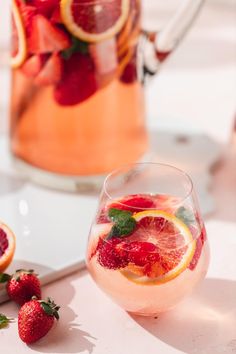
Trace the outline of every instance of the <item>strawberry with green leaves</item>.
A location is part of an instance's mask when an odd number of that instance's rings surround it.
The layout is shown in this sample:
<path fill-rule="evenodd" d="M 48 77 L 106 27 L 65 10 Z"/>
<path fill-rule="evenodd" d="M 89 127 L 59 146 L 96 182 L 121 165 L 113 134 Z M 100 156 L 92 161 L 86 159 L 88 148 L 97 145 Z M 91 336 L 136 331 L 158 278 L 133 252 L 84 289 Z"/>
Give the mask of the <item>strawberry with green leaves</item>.
<path fill-rule="evenodd" d="M 49 298 L 46 301 L 33 298 L 32 300 L 24 304 L 21 308 L 19 312 L 18 319 L 18 329 L 19 335 L 22 341 L 28 344 L 36 342 L 47 334 L 53 326 L 55 319 L 58 320 L 59 316 L 58 311 L 60 307 L 55 304 L 54 301 Z"/>
<path fill-rule="evenodd" d="M 37 276 L 33 270 L 28 270 L 20 269 L 15 272 L 15 274 L 11 275 L 4 273 L 0 273 L 0 283 L 6 283 L 6 289 L 10 299 L 17 303 L 17 304 L 22 305 L 26 302 L 30 300 L 35 295 L 39 300 L 41 297 L 41 289 L 40 282 Z"/>

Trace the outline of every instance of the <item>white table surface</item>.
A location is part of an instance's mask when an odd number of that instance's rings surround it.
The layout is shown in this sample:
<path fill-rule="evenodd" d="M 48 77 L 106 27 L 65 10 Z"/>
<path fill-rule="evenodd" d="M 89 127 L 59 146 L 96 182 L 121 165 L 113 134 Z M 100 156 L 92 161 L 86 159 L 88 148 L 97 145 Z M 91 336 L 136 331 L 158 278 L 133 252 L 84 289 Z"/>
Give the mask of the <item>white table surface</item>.
<path fill-rule="evenodd" d="M 17 333 L 17 324 L 13 323 L 8 329 L 0 331 L 1 352 L 5 354 L 22 353 L 49 353 L 138 354 L 178 354 L 182 353 L 193 354 L 232 354 L 236 352 L 236 182 L 235 162 L 236 157 L 233 153 L 212 177 L 212 195 L 215 199 L 215 211 L 205 219 L 211 247 L 211 263 L 207 278 L 195 293 L 174 310 L 155 319 L 132 317 L 112 303 L 95 285 L 86 271 L 80 271 L 43 288 L 44 297 L 49 295 L 62 305 L 60 321 L 47 337 L 35 345 L 27 346 L 19 340 Z M 233 5 L 226 6 L 209 2 L 185 41 L 167 62 L 159 76 L 147 89 L 148 113 L 149 128 L 185 131 L 203 131 L 218 142 L 224 144 L 229 140 L 233 117 L 236 109 L 235 95 L 236 81 L 236 31 L 234 20 Z M 12 317 L 17 317 L 17 307 L 10 302 L 0 306 L 0 311 Z M 1 80 L 0 85 L 6 86 L 6 81 Z M 6 102 L 6 97 L 1 96 L 1 102 Z M 6 124 L 2 121 L 2 131 Z M 7 72 L 2 73 L 7 78 Z"/>

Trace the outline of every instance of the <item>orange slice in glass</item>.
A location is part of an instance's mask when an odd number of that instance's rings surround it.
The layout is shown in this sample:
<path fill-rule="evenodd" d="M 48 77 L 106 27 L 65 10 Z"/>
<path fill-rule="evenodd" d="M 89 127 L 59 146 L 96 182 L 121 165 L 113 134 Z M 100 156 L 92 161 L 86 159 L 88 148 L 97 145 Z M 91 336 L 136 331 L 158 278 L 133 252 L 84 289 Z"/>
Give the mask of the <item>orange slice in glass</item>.
<path fill-rule="evenodd" d="M 155 257 L 148 257 L 154 259 L 155 261 L 147 263 L 146 265 L 141 267 L 131 263 L 124 269 L 120 271 L 126 278 L 138 284 L 147 285 L 155 285 L 167 282 L 175 278 L 183 272 L 189 265 L 193 257 L 196 247 L 196 240 L 194 239 L 190 230 L 180 219 L 173 215 L 164 211 L 158 210 L 147 210 L 133 215 L 137 223 L 137 229 L 129 238 L 131 242 L 149 242 L 156 246 Z M 138 257 L 135 254 L 133 258 Z"/>
<path fill-rule="evenodd" d="M 1 222 L 0 223 L 0 272 L 3 272 L 8 266 L 11 262 L 13 258 L 15 250 L 15 237 L 13 233 L 8 226 Z"/>
<path fill-rule="evenodd" d="M 83 41 L 92 43 L 101 41 L 116 35 L 124 25 L 129 13 L 129 0 L 102 0 L 98 1 L 94 0 L 61 0 L 60 6 L 61 8 L 61 16 L 64 24 L 72 34 Z"/>
<path fill-rule="evenodd" d="M 13 68 L 17 68 L 21 66 L 24 62 L 26 58 L 27 54 L 27 45 L 25 31 L 23 22 L 19 9 L 15 0 L 12 0 L 12 48 L 11 65 Z"/>

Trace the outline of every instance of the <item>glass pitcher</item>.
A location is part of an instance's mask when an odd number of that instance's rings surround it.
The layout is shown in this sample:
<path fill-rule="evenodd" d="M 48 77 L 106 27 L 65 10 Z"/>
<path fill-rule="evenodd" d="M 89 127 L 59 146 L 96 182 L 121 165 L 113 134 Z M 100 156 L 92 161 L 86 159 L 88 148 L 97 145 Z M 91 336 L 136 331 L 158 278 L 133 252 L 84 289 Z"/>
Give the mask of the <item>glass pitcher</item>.
<path fill-rule="evenodd" d="M 148 139 L 145 121 L 144 83 L 147 76 L 154 75 L 158 70 L 160 64 L 176 46 L 200 9 L 203 0 L 188 0 L 180 1 L 181 7 L 174 16 L 158 34 L 141 29 L 141 0 L 12 0 L 12 82 L 10 132 L 10 146 L 17 166 L 23 170 L 33 181 L 56 188 L 73 191 L 90 190 L 98 186 L 107 172 L 127 163 L 140 161 L 148 150 Z"/>

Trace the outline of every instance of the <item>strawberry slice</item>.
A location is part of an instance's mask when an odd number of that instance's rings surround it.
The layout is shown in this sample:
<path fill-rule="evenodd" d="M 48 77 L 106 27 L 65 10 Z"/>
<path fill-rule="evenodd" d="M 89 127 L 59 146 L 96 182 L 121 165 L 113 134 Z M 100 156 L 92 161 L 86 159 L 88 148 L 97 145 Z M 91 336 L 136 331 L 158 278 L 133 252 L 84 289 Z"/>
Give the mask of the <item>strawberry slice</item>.
<path fill-rule="evenodd" d="M 99 216 L 98 215 L 97 223 L 105 223 L 109 222 L 108 216 L 107 216 L 109 209 L 113 208 L 121 210 L 125 210 L 133 212 L 143 211 L 144 210 L 157 207 L 156 206 L 155 200 L 150 197 L 150 196 L 139 194 L 133 194 L 135 195 L 130 195 L 120 200 L 109 205 L 105 208 L 103 208 Z"/>
<path fill-rule="evenodd" d="M 39 13 L 47 17 L 50 17 L 55 7 L 59 5 L 60 0 L 29 0 L 28 3 L 36 7 L 37 7 Z"/>
<path fill-rule="evenodd" d="M 155 208 L 155 204 L 154 200 L 150 197 L 145 195 L 137 194 L 135 195 L 131 195 L 121 200 L 120 199 L 118 203 L 113 203 L 109 206 L 109 210 L 111 208 L 116 208 L 122 210 L 126 210 L 134 212 L 141 211 L 145 210 L 149 208 Z"/>
<path fill-rule="evenodd" d="M 109 269 L 117 269 L 126 267 L 128 265 L 128 261 L 126 257 L 125 256 L 127 253 L 122 252 L 122 246 L 120 249 L 119 245 L 123 243 L 118 239 L 105 240 L 101 239 L 100 239 L 97 247 L 98 257 L 97 259 L 101 266 L 102 266 Z"/>
<path fill-rule="evenodd" d="M 203 246 L 206 240 L 206 231 L 204 226 L 200 235 L 197 240 L 196 245 L 196 249 L 193 258 L 188 267 L 189 269 L 193 271 L 196 267 L 200 258 L 202 251 Z"/>
<path fill-rule="evenodd" d="M 82 102 L 87 99 L 96 92 L 97 88 L 97 83 L 96 83 L 94 63 L 89 55 L 80 53 L 79 52 L 72 55 L 70 59 L 66 60 L 64 63 L 64 76 L 55 89 L 54 96 L 57 102 L 61 105 L 74 105 Z"/>
<path fill-rule="evenodd" d="M 58 53 L 53 53 L 46 63 L 35 79 L 35 83 L 39 85 L 52 85 L 57 83 L 61 80 L 63 68 L 63 65 L 62 60 Z"/>
<path fill-rule="evenodd" d="M 21 15 L 23 20 L 25 30 L 27 38 L 28 38 L 31 32 L 32 26 L 32 21 L 35 15 L 37 15 L 38 11 L 36 7 L 30 5 L 26 5 L 24 1 L 22 0 L 17 0 L 17 4 L 20 10 Z"/>
<path fill-rule="evenodd" d="M 61 16 L 60 6 L 58 4 L 57 8 L 56 6 L 52 13 L 52 15 L 50 19 L 53 24 L 63 24 L 63 22 Z"/>
<path fill-rule="evenodd" d="M 71 41 L 65 32 L 54 25 L 47 19 L 41 15 L 37 15 L 33 17 L 32 23 L 31 34 L 28 41 L 28 49 L 30 53 L 36 54 L 49 53 L 58 52 L 67 48 L 71 45 Z"/>
<path fill-rule="evenodd" d="M 34 55 L 29 58 L 23 65 L 21 69 L 24 74 L 29 77 L 34 77 L 38 75 L 40 71 L 43 67 L 48 57 L 46 54 L 41 54 L 43 55 Z"/>

